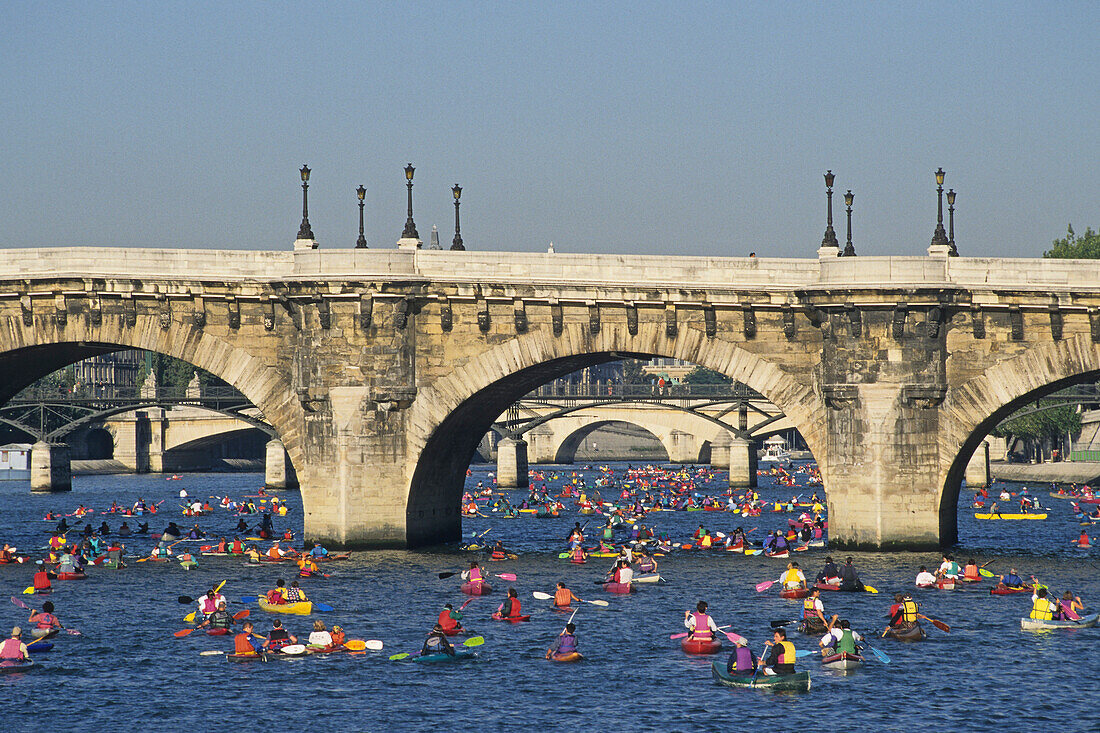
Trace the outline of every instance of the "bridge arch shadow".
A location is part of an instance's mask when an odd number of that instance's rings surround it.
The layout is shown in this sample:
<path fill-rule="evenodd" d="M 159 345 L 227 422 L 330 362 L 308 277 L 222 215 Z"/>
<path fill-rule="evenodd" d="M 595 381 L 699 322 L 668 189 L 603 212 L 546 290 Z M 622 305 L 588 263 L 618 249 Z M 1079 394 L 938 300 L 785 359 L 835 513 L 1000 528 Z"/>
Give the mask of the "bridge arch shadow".
<path fill-rule="evenodd" d="M 569 464 L 575 462 L 577 452 L 591 435 L 602 429 L 617 425 L 628 425 L 639 429 L 643 431 L 660 445 L 665 454 L 661 461 L 665 462 L 669 460 L 670 448 L 662 438 L 644 426 L 639 424 L 621 420 L 600 420 L 581 427 L 566 436 L 557 449 L 555 457 L 555 464 Z"/>

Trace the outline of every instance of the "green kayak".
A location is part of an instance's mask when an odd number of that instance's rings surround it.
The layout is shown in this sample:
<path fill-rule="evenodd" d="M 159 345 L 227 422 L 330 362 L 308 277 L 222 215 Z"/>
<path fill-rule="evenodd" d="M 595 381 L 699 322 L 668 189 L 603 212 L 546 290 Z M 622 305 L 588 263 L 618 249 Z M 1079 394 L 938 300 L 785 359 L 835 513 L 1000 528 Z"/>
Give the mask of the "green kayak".
<path fill-rule="evenodd" d="M 476 658 L 476 653 L 468 649 L 461 647 L 455 647 L 455 654 L 453 656 L 443 652 L 425 655 L 415 655 L 410 658 L 415 662 L 426 663 L 443 663 L 463 661 Z"/>
<path fill-rule="evenodd" d="M 726 662 L 721 660 L 714 660 L 712 664 L 712 673 L 715 680 L 724 685 L 732 687 L 761 688 L 776 690 L 809 691 L 811 683 L 809 672 L 800 672 L 789 675 L 766 675 L 761 672 L 753 681 L 752 675 L 731 675 L 726 670 Z"/>

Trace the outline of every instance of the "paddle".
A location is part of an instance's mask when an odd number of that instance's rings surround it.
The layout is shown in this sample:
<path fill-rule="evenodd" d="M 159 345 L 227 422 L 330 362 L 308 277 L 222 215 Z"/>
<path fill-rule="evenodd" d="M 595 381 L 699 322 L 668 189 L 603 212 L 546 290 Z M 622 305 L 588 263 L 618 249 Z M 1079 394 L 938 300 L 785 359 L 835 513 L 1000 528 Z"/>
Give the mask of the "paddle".
<path fill-rule="evenodd" d="M 865 644 L 865 648 L 871 652 L 878 660 L 885 664 L 889 664 L 891 660 L 889 656 L 876 648 L 872 647 L 868 644 Z"/>
<path fill-rule="evenodd" d="M 766 581 L 759 583 L 755 586 L 757 592 L 762 592 L 768 589 L 773 585 L 782 579 L 777 579 L 773 581 Z"/>
<path fill-rule="evenodd" d="M 799 622 L 802 619 L 794 619 L 790 620 L 779 620 L 771 621 L 770 624 L 771 628 L 777 628 L 784 627 L 790 624 Z"/>
<path fill-rule="evenodd" d="M 474 647 L 479 646 L 485 643 L 485 638 L 477 636 L 466 640 L 463 644 L 463 646 L 470 647 Z M 395 661 L 405 659 L 413 655 L 410 653 L 403 652 L 389 656 L 389 661 Z"/>
<path fill-rule="evenodd" d="M 927 616 L 918 613 L 917 616 L 930 622 L 937 628 L 946 633 L 950 633 L 951 627 L 947 624 L 941 621 L 927 617 Z"/>
<path fill-rule="evenodd" d="M 20 599 L 13 596 L 10 599 L 14 605 L 25 610 L 35 610 Z M 63 626 L 59 627 L 71 635 L 82 635 L 82 632 L 76 629 L 71 629 Z"/>
<path fill-rule="evenodd" d="M 550 594 L 538 591 L 533 591 L 532 593 L 533 597 L 539 600 L 551 600 L 555 597 Z M 601 600 L 589 601 L 577 598 L 578 601 L 602 607 L 609 607 L 609 602 Z"/>

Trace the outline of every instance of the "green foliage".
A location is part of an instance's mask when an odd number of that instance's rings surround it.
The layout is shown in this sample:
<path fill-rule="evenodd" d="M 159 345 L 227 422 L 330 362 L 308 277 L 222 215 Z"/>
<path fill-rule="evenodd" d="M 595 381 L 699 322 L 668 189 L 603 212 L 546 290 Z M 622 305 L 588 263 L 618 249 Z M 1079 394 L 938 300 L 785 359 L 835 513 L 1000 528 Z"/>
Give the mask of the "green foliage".
<path fill-rule="evenodd" d="M 1081 417 L 1074 405 L 1062 405 L 1044 410 L 1032 412 L 1010 420 L 1001 426 L 996 433 L 1030 439 L 1058 439 L 1068 434 L 1078 434 L 1081 429 Z M 1027 412 L 1035 408 L 1029 407 L 1019 412 Z"/>
<path fill-rule="evenodd" d="M 1052 244 L 1052 248 L 1043 254 L 1043 258 L 1076 259 L 1100 259 L 1100 233 L 1096 232 L 1090 227 L 1086 229 L 1084 235 L 1077 237 L 1074 231 L 1072 225 L 1068 225 L 1066 237 L 1054 240 Z"/>
<path fill-rule="evenodd" d="M 622 382 L 625 384 L 642 384 L 648 382 L 642 370 L 646 362 L 636 359 L 622 359 L 623 373 Z"/>
<path fill-rule="evenodd" d="M 683 378 L 683 383 L 700 385 L 707 384 L 731 384 L 733 379 L 719 372 L 701 367 L 697 366 Z"/>
<path fill-rule="evenodd" d="M 214 383 L 222 383 L 211 374 L 188 363 L 167 355 L 154 352 L 145 352 L 145 360 L 140 367 L 137 378 L 136 393 L 140 395 L 140 389 L 151 369 L 156 375 L 158 387 L 164 395 L 182 396 L 196 371 L 199 375 L 200 383 L 204 386 Z"/>

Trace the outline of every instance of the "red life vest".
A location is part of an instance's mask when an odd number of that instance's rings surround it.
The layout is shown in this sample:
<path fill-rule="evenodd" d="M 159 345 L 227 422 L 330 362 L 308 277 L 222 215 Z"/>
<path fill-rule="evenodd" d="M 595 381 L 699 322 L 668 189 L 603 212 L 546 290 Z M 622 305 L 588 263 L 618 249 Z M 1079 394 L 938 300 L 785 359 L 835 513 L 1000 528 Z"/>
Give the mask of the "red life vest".
<path fill-rule="evenodd" d="M 481 573 L 479 568 L 471 568 L 468 573 L 468 579 L 470 583 L 479 583 L 483 581 L 483 577 Z"/>
<path fill-rule="evenodd" d="M 44 571 L 41 570 L 36 572 L 33 579 L 33 587 L 38 590 L 51 588 L 51 583 L 48 574 Z"/>
<path fill-rule="evenodd" d="M 0 645 L 0 659 L 11 660 L 22 660 L 24 656 L 21 650 L 21 640 L 13 637 L 6 640 Z"/>
<path fill-rule="evenodd" d="M 438 622 L 444 630 L 450 630 L 456 628 L 458 625 L 457 621 L 452 618 L 450 610 L 444 609 L 439 615 Z"/>
<path fill-rule="evenodd" d="M 692 638 L 700 640 L 709 640 L 713 639 L 713 632 L 709 629 L 711 618 L 707 613 L 692 612 L 692 616 L 695 621 L 695 629 L 692 633 Z"/>
<path fill-rule="evenodd" d="M 38 629 L 50 629 L 56 626 L 60 626 L 60 623 L 54 615 L 49 613 L 40 613 L 36 618 L 36 624 Z"/>

